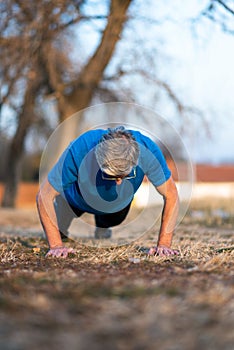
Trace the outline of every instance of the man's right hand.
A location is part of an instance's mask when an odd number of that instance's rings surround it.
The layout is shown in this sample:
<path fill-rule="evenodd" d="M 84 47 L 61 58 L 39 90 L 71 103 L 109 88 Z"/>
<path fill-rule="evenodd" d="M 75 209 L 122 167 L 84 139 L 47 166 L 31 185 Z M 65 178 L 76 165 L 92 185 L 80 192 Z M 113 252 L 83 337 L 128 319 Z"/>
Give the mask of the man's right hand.
<path fill-rule="evenodd" d="M 149 255 L 160 256 L 166 256 L 175 255 L 179 255 L 179 251 L 175 250 L 165 246 L 158 246 L 150 248 L 148 253 Z"/>
<path fill-rule="evenodd" d="M 69 253 L 74 254 L 77 252 L 72 248 L 62 247 L 55 247 L 57 248 L 52 248 L 47 252 L 46 257 L 53 256 L 51 257 L 63 258 L 67 258 L 67 257 Z"/>

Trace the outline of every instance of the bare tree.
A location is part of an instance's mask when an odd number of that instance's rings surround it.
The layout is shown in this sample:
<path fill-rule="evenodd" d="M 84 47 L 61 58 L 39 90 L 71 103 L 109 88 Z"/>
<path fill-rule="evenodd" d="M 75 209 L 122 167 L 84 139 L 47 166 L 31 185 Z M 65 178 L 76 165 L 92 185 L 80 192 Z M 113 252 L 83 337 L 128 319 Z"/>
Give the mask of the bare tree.
<path fill-rule="evenodd" d="M 234 12 L 234 2 L 231 0 L 209 0 L 208 4 L 204 10 L 202 12 L 202 16 L 203 16 L 214 22 L 219 23 L 223 31 L 229 34 L 234 34 L 234 26 L 233 22 Z"/>
<path fill-rule="evenodd" d="M 126 13 L 132 0 L 114 0 L 110 1 L 106 25 L 99 45 L 84 67 L 73 78 L 66 76 L 70 66 L 69 56 L 59 40 L 62 34 L 67 28 L 76 23 L 87 18 L 82 15 L 82 7 L 86 1 L 78 0 L 27 2 L 20 0 L 6 0 L 0 7 L 1 16 L 3 20 L 0 29 L 0 59 L 2 64 L 0 74 L 2 85 L 1 107 L 8 103 L 16 115 L 17 127 L 9 148 L 8 161 L 6 167 L 6 177 L 5 190 L 2 205 L 6 207 L 14 207 L 18 182 L 20 175 L 20 166 L 24 148 L 25 138 L 30 127 L 34 123 L 37 116 L 35 112 L 39 96 L 53 93 L 57 100 L 60 120 L 63 120 L 75 112 L 88 106 L 94 92 L 102 78 L 103 73 L 111 58 L 122 31 L 125 22 L 127 18 Z M 18 93 L 19 89 L 24 91 L 21 97 Z"/>
<path fill-rule="evenodd" d="M 124 66 L 125 57 L 119 60 L 119 66 L 115 67 L 115 72 L 111 75 L 106 69 L 111 59 L 114 55 L 117 43 L 121 38 L 123 30 L 130 21 L 128 9 L 131 3 L 136 4 L 136 0 L 107 0 L 99 3 L 104 4 L 108 10 L 98 14 L 87 14 L 84 6 L 89 5 L 89 0 L 41 0 L 40 2 L 19 0 L 7 0 L 0 3 L 0 15 L 2 20 L 0 24 L 0 57 L 1 65 L 0 69 L 1 93 L 0 106 L 3 110 L 6 105 L 15 117 L 16 130 L 10 144 L 7 160 L 5 189 L 2 206 L 14 206 L 18 182 L 20 178 L 21 159 L 24 152 L 25 140 L 29 131 L 48 121 L 43 115 L 41 106 L 42 102 L 51 97 L 55 102 L 59 120 L 63 121 L 75 113 L 89 106 L 96 97 L 107 102 L 120 101 L 135 101 L 134 92 L 129 88 L 122 88 L 121 81 L 123 77 L 130 80 L 138 74 L 146 83 L 150 82 L 154 87 L 165 91 L 168 97 L 173 103 L 181 119 L 186 118 L 189 113 L 200 113 L 196 109 L 184 105 L 169 83 L 159 79 L 155 69 L 156 61 L 154 51 L 151 55 L 142 48 L 143 42 L 138 45 L 140 58 L 131 47 L 131 62 Z M 83 64 L 79 59 L 79 54 L 74 66 L 70 53 L 75 41 L 75 30 L 79 31 L 79 26 L 90 21 L 99 21 L 102 25 L 99 35 L 100 41 L 93 51 Z M 150 25 L 144 16 L 141 25 Z M 142 67 L 140 62 L 144 58 L 146 66 Z M 156 19 L 154 24 L 160 26 L 161 22 Z M 81 119 L 82 114 L 78 114 Z"/>

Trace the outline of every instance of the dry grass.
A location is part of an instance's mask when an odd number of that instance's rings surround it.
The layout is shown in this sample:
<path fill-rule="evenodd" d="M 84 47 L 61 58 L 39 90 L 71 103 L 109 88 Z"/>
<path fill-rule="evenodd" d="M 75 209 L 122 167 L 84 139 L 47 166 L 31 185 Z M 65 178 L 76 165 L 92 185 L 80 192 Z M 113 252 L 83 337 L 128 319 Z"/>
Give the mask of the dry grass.
<path fill-rule="evenodd" d="M 219 228 L 217 227 L 233 229 L 234 225 L 234 198 L 226 199 L 218 199 L 212 198 L 208 199 L 200 201 L 193 201 L 191 204 L 187 214 L 185 218 L 184 223 L 188 222 L 189 224 L 196 223 L 203 226 L 210 227 Z"/>
<path fill-rule="evenodd" d="M 234 250 L 233 232 L 228 223 L 214 226 L 191 216 L 192 210 L 205 211 L 205 218 L 215 207 L 210 208 L 207 203 L 195 203 L 176 233 L 173 246 L 180 250 L 180 256 L 170 257 L 149 257 L 145 252 L 155 241 L 155 233 L 152 229 L 147 236 L 131 245 L 109 248 L 96 248 L 89 246 L 83 246 L 76 242 L 65 244 L 74 246 L 77 253 L 65 260 L 45 258 L 47 247 L 45 240 L 40 234 L 30 234 L 30 224 L 27 229 L 18 222 L 14 231 L 2 225 L 0 239 L 0 320 L 1 326 L 0 349 L 7 349 L 94 349 L 127 349 L 194 350 L 199 349 L 216 350 L 232 350 L 234 341 L 233 333 L 234 311 L 233 272 Z M 228 203 L 224 209 L 230 211 Z"/>

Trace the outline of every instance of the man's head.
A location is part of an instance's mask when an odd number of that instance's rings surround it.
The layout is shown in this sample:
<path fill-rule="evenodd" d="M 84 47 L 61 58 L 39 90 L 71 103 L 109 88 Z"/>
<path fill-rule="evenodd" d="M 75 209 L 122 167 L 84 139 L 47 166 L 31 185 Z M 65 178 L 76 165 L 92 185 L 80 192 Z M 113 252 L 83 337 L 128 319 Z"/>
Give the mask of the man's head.
<path fill-rule="evenodd" d="M 108 129 L 108 133 L 104 134 L 101 139 L 95 150 L 96 158 L 101 170 L 107 174 L 122 178 L 128 175 L 137 164 L 139 155 L 139 148 L 137 143 L 134 139 L 133 135 L 122 126 L 112 129 Z"/>

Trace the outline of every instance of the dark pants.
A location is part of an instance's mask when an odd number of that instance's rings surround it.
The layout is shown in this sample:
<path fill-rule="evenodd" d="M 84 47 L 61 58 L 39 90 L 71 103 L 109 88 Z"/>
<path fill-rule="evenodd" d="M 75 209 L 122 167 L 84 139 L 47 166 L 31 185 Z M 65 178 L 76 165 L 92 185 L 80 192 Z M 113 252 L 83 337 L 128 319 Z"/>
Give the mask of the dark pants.
<path fill-rule="evenodd" d="M 80 216 L 86 212 L 70 206 L 64 198 L 59 194 L 55 199 L 54 205 L 58 223 L 58 225 L 60 232 L 66 235 L 68 234 L 68 229 L 73 219 Z M 118 225 L 123 222 L 127 215 L 129 211 L 131 204 L 131 202 L 128 206 L 118 212 L 99 215 L 95 214 L 95 219 L 96 227 L 105 228 L 112 227 Z"/>

